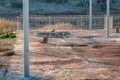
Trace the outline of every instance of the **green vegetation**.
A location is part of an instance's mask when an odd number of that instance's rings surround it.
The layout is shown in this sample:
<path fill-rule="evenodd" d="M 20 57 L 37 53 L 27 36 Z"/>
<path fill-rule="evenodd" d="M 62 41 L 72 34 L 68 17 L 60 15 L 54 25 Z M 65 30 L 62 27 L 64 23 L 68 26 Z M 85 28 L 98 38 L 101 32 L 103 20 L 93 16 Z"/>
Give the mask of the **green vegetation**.
<path fill-rule="evenodd" d="M 16 38 L 16 34 L 12 32 L 8 32 L 10 33 L 5 33 L 0 35 L 0 38 L 7 38 L 12 39 Z"/>

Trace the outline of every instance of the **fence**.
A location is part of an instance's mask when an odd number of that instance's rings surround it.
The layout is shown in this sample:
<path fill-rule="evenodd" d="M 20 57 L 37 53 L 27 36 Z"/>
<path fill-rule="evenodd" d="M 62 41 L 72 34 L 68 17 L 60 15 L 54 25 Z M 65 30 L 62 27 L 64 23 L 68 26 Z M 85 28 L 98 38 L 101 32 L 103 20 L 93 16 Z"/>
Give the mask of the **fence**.
<path fill-rule="evenodd" d="M 120 15 L 117 15 L 113 17 L 113 28 L 118 27 L 120 27 Z"/>
<path fill-rule="evenodd" d="M 29 25 L 30 30 L 50 30 L 54 29 L 63 30 L 77 30 L 81 29 L 83 30 L 85 29 L 89 29 L 89 15 L 39 15 L 39 16 L 37 15 L 35 16 L 30 16 L 30 27 Z M 0 20 L 1 20 L 0 23 L 0 34 L 3 33 L 12 31 L 16 31 L 16 29 L 19 30 L 23 30 L 23 17 L 21 16 L 16 18 L 14 17 L 1 17 Z M 92 21 L 93 20 L 92 24 L 92 28 L 95 29 L 104 29 L 106 26 L 106 16 L 102 15 L 93 15 Z M 110 18 L 110 28 L 114 28 L 119 26 L 120 28 L 120 15 L 111 15 Z M 4 23 L 4 27 L 2 23 L 2 26 L 1 27 L 1 21 L 5 22 Z"/>
<path fill-rule="evenodd" d="M 30 30 L 49 30 L 53 29 L 64 30 L 69 30 L 73 29 L 71 30 L 82 29 L 89 29 L 89 16 L 87 15 L 49 15 L 49 16 L 47 15 L 45 16 L 30 16 L 30 22 L 29 20 L 30 24 Z M 93 29 L 103 29 L 104 27 L 104 15 L 101 15 L 97 16 L 93 16 L 93 20 L 92 25 Z M 23 21 L 22 17 L 18 17 L 17 19 L 18 23 L 18 29 L 21 30 L 23 29 L 22 25 Z"/>

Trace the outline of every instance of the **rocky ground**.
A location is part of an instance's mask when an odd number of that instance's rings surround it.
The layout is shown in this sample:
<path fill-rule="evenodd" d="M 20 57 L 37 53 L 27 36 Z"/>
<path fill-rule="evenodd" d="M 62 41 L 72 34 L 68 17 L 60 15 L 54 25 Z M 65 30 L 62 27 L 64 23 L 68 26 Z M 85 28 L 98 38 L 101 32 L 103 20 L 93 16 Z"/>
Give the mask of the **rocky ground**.
<path fill-rule="evenodd" d="M 32 34 L 37 31 L 31 31 L 30 34 L 30 70 L 31 76 L 35 76 L 36 78 L 30 80 L 33 80 L 59 80 L 104 80 L 102 79 L 111 80 L 119 80 L 120 78 L 120 37 L 119 33 L 115 33 L 115 32 L 113 29 L 111 32 L 111 36 L 109 39 L 105 38 L 105 30 L 95 30 L 91 31 L 85 30 L 81 30 L 77 31 L 68 31 L 74 34 L 74 36 L 68 38 L 60 39 L 61 38 L 55 39 L 49 39 L 47 44 L 40 43 L 40 40 L 39 40 Z M 23 33 L 22 31 L 18 31 L 17 34 L 17 41 L 15 45 L 15 49 L 16 53 L 14 56 L 10 57 L 9 58 L 9 67 L 5 68 L 4 67 L 0 69 L 0 80 L 15 80 L 20 79 L 21 76 L 23 76 Z"/>

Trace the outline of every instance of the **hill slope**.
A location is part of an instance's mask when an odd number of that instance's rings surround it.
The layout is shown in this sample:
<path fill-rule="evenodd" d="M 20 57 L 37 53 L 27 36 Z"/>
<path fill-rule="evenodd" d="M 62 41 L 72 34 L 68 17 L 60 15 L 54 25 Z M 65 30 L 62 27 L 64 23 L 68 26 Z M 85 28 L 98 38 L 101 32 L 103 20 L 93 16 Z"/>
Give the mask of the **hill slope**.
<path fill-rule="evenodd" d="M 88 14 L 89 10 L 89 0 L 30 0 L 30 14 Z M 14 0 L 16 1 L 10 0 L 1 0 L 0 3 L 0 14 L 22 14 L 22 0 Z M 93 14 L 105 14 L 106 12 L 106 4 L 105 0 L 95 0 L 93 3 Z M 120 0 L 111 0 L 111 13 L 114 14 L 120 14 Z"/>

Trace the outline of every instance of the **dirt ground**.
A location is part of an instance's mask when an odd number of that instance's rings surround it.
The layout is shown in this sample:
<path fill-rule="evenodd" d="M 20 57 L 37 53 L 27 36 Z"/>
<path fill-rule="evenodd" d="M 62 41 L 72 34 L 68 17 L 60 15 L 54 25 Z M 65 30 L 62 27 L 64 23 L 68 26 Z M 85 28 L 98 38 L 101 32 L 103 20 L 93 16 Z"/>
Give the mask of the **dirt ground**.
<path fill-rule="evenodd" d="M 33 80 L 120 80 L 120 33 L 116 33 L 113 31 L 111 31 L 110 37 L 109 39 L 105 38 L 105 30 L 95 30 L 91 31 L 85 30 L 80 30 L 78 31 L 69 31 L 75 35 L 70 37 L 70 38 L 59 39 L 61 38 L 55 39 L 49 39 L 47 44 L 40 43 L 40 40 L 39 40 L 32 34 L 36 31 L 31 31 L 30 34 L 30 71 L 31 75 L 37 77 L 34 79 L 30 79 Z M 19 78 L 17 77 L 23 76 L 24 69 L 23 64 L 23 35 L 22 31 L 18 31 L 17 34 L 17 41 L 15 45 L 15 49 L 16 53 L 15 55 L 10 57 L 9 60 L 9 66 L 7 69 L 7 73 L 5 73 L 6 69 L 5 68 L 1 68 L 0 71 L 0 76 L 1 74 L 0 80 L 16 80 Z"/>

